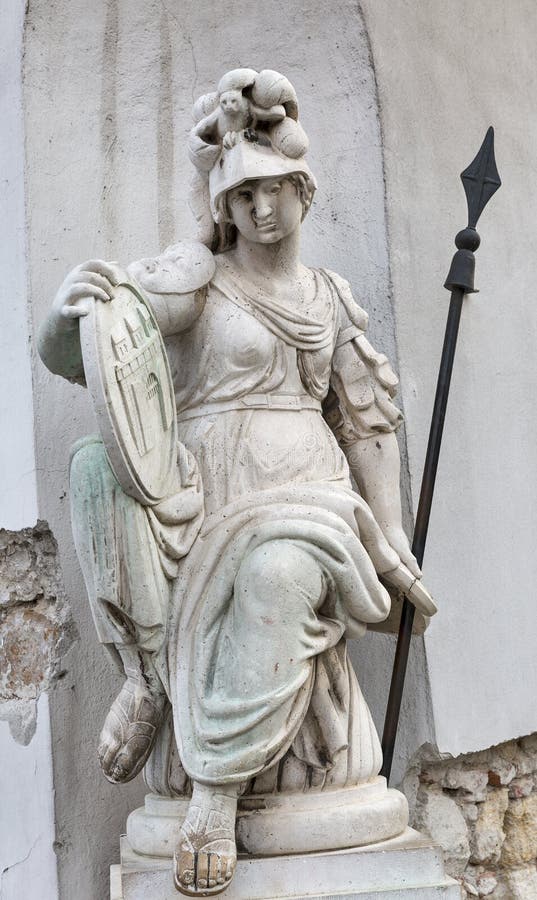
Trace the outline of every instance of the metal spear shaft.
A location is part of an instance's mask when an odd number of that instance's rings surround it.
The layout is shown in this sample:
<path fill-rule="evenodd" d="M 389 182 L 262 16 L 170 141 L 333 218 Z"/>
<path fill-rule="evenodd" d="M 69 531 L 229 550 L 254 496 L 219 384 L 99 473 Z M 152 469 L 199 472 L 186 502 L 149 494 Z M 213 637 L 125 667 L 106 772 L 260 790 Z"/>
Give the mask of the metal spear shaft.
<path fill-rule="evenodd" d="M 480 238 L 476 230 L 477 222 L 487 203 L 501 184 L 494 157 L 494 132 L 491 126 L 475 159 L 461 175 L 468 206 L 468 226 L 457 234 L 455 242 L 457 248 L 444 286 L 451 291 L 451 296 L 440 365 L 412 545 L 412 550 L 420 567 L 423 561 L 449 392 L 463 301 L 465 294 L 474 292 L 475 251 L 479 247 Z M 406 597 L 403 604 L 382 740 L 383 760 L 382 775 L 389 779 L 391 771 L 415 612 L 413 604 Z"/>

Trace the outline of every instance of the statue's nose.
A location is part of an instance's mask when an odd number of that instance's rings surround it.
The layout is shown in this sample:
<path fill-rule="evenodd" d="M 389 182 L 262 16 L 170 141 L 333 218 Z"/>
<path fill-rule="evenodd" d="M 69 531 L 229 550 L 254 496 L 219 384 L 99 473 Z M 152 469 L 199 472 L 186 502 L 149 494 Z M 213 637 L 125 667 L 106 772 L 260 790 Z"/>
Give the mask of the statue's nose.
<path fill-rule="evenodd" d="M 258 202 L 256 202 L 253 213 L 256 221 L 261 221 L 269 217 L 272 213 L 272 207 L 266 198 L 259 198 Z"/>

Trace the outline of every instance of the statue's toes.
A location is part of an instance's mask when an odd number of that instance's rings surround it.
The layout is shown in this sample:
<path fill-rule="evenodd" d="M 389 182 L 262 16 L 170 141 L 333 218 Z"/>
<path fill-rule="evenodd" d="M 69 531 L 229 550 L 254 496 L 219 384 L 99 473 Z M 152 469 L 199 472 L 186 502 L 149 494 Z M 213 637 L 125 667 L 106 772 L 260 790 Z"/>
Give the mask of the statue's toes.
<path fill-rule="evenodd" d="M 121 733 L 121 739 L 110 734 L 106 728 L 103 731 L 99 748 L 99 757 L 102 769 L 107 779 L 115 783 L 124 783 L 134 778 L 142 769 L 150 754 L 156 733 L 155 727 L 150 728 L 143 723 L 133 723 L 128 730 L 123 729 Z"/>
<path fill-rule="evenodd" d="M 111 735 L 108 734 L 103 730 L 98 748 L 98 758 L 103 772 L 107 778 L 111 777 L 114 769 L 117 755 L 121 745 L 119 741 Z"/>
<path fill-rule="evenodd" d="M 181 891 L 184 888 L 192 888 L 189 894 L 194 894 L 196 888 L 195 883 L 195 854 L 191 851 L 180 849 L 178 853 L 174 856 L 174 879 L 176 888 Z"/>
<path fill-rule="evenodd" d="M 213 853 L 209 853 L 209 877 L 208 884 L 210 888 L 217 885 L 227 885 L 232 878 L 234 874 L 236 862 L 235 856 L 222 853 Z"/>
<path fill-rule="evenodd" d="M 129 752 L 119 740 L 115 739 L 108 741 L 101 741 L 98 752 L 100 762 L 103 773 L 107 779 L 114 784 L 123 783 L 133 777 L 133 772 L 136 761 L 132 759 L 132 752 Z"/>
<path fill-rule="evenodd" d="M 200 889 L 208 888 L 209 872 L 209 864 L 210 854 L 200 850 L 197 854 L 196 886 Z"/>
<path fill-rule="evenodd" d="M 108 775 L 107 776 L 110 781 L 117 784 L 124 783 L 130 780 L 132 776 L 132 767 L 126 765 L 124 760 L 122 760 L 120 755 L 114 762 Z"/>
<path fill-rule="evenodd" d="M 235 856 L 220 852 L 199 851 L 197 855 L 196 876 L 196 886 L 201 890 L 209 888 L 216 888 L 229 883 L 233 876 L 236 863 Z M 213 893 L 219 893 L 216 889 Z"/>
<path fill-rule="evenodd" d="M 107 766 L 101 765 L 103 773 L 108 781 L 114 784 L 120 784 L 129 780 L 129 774 L 122 765 L 119 765 L 116 758 L 113 758 Z"/>
<path fill-rule="evenodd" d="M 103 769 L 105 776 L 114 783 L 124 783 L 134 778 L 142 768 L 147 754 L 139 752 L 137 747 L 128 746 L 128 747 L 119 748 L 115 756 L 110 760 L 106 770 Z"/>
<path fill-rule="evenodd" d="M 226 883 L 231 880 L 234 874 L 236 863 L 235 857 L 225 857 L 222 861 L 224 865 L 225 862 L 225 871 L 224 880 Z"/>
<path fill-rule="evenodd" d="M 233 876 L 235 867 L 235 857 L 217 852 L 201 851 L 191 851 L 181 848 L 174 858 L 174 880 L 176 889 L 187 896 L 207 896 L 220 893 L 226 887 Z"/>
<path fill-rule="evenodd" d="M 222 875 L 222 858 L 220 854 L 210 853 L 208 856 L 208 887 L 214 887 L 218 884 L 222 884 L 226 882 Z"/>

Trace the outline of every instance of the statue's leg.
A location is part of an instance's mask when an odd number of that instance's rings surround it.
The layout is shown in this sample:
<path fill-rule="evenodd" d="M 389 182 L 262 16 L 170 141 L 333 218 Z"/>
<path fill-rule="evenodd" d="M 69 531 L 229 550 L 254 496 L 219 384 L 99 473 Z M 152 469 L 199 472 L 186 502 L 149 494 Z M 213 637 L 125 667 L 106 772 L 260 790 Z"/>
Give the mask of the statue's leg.
<path fill-rule="evenodd" d="M 253 698 L 279 692 L 287 685 L 304 681 L 303 673 L 311 664 L 311 660 L 325 645 L 326 626 L 319 622 L 316 613 L 326 594 L 326 580 L 321 566 L 305 547 L 288 540 L 276 540 L 263 544 L 248 554 L 241 565 L 235 581 L 233 602 L 226 622 L 221 625 L 233 657 L 226 662 L 220 660 L 214 677 L 226 679 L 226 691 L 244 699 L 246 706 Z M 237 800 L 243 786 L 239 780 L 233 785 L 203 785 L 194 781 L 192 798 L 175 857 L 175 882 L 177 889 L 187 896 L 216 894 L 225 889 L 234 871 L 236 862 L 235 823 Z M 268 718 L 268 728 L 281 729 L 280 719 L 289 715 L 283 707 L 278 714 Z M 289 744 L 296 728 L 290 723 Z M 261 734 L 250 737 L 254 741 L 264 740 Z"/>
<path fill-rule="evenodd" d="M 99 639 L 111 649 L 125 676 L 125 681 L 107 716 L 100 738 L 99 755 L 104 775 L 113 783 L 129 781 L 141 771 L 151 751 L 167 700 L 165 689 L 155 667 L 155 653 L 163 639 L 165 608 L 170 588 L 159 563 L 158 554 L 144 508 L 122 491 L 111 470 L 101 440 L 87 437 L 75 445 L 72 455 L 70 477 L 71 509 L 74 539 Z"/>
<path fill-rule="evenodd" d="M 206 896 L 220 893 L 228 886 L 233 876 L 236 864 L 235 826 L 238 798 L 241 788 L 240 784 L 209 786 L 194 782 L 192 797 L 186 818 L 181 827 L 181 836 L 178 848 L 174 856 L 174 880 L 177 890 L 187 896 Z"/>

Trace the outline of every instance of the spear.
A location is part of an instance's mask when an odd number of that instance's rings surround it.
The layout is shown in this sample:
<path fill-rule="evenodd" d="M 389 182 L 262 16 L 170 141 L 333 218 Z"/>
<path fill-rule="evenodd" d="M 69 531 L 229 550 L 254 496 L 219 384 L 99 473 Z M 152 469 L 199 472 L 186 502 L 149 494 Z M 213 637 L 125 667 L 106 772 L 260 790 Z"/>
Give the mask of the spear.
<path fill-rule="evenodd" d="M 451 295 L 423 475 L 413 537 L 412 551 L 420 567 L 423 560 L 445 418 L 464 294 L 474 293 L 475 252 L 481 243 L 476 228 L 477 222 L 487 203 L 501 185 L 494 154 L 494 129 L 490 126 L 478 154 L 461 176 L 468 207 L 468 226 L 456 235 L 455 244 L 457 248 L 444 287 L 451 291 Z M 403 604 L 382 740 L 383 758 L 382 774 L 389 780 L 391 769 L 414 618 L 415 608 L 406 597 Z"/>

